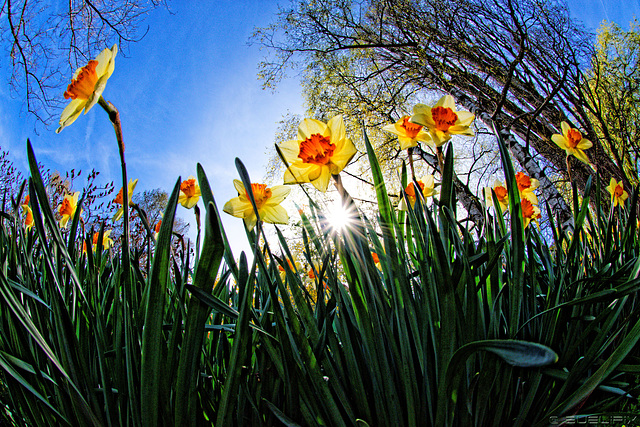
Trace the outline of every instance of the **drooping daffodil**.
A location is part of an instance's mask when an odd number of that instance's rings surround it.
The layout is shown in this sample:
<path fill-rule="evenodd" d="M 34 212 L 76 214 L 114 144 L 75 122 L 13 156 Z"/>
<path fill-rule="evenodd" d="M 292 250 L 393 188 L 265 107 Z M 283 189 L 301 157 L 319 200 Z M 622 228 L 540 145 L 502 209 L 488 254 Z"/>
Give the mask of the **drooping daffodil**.
<path fill-rule="evenodd" d="M 557 144 L 561 148 L 565 150 L 567 156 L 574 155 L 576 158 L 584 163 L 589 164 L 589 160 L 584 150 L 592 147 L 592 142 L 582 137 L 581 132 L 576 129 L 570 127 L 564 120 L 561 124 L 562 134 L 553 134 L 551 138 L 553 142 Z"/>
<path fill-rule="evenodd" d="M 265 222 L 277 224 L 287 224 L 289 220 L 288 212 L 280 205 L 290 192 L 291 188 L 283 185 L 275 186 L 268 188 L 266 184 L 256 184 L 252 183 L 251 188 L 260 219 Z M 257 222 L 257 217 L 250 200 L 249 195 L 242 182 L 242 181 L 235 179 L 234 184 L 239 196 L 230 200 L 224 205 L 223 211 L 235 217 L 243 218 L 245 224 L 248 229 L 253 229 Z"/>
<path fill-rule="evenodd" d="M 395 123 L 384 126 L 382 130 L 396 135 L 400 144 L 400 148 L 403 150 L 417 146 L 419 141 L 432 145 L 433 143 L 432 139 L 429 133 L 424 130 L 424 126 L 409 122 L 410 116 L 404 116 Z"/>
<path fill-rule="evenodd" d="M 201 195 L 201 191 L 199 186 L 196 180 L 192 175 L 187 180 L 183 181 L 180 186 L 180 193 L 178 201 L 184 208 L 190 209 L 194 207 L 197 203 Z"/>
<path fill-rule="evenodd" d="M 413 109 L 413 114 L 410 120 L 413 123 L 421 125 L 427 128 L 435 146 L 439 147 L 449 141 L 453 135 L 458 134 L 473 136 L 473 132 L 469 127 L 476 116 L 468 111 L 457 111 L 454 99 L 451 95 L 444 95 L 434 106 L 430 106 L 423 104 L 417 104 Z"/>
<path fill-rule="evenodd" d="M 499 180 L 495 179 L 493 187 L 487 187 L 484 189 L 487 205 L 493 205 L 492 190 L 495 192 L 498 202 L 501 208 L 502 212 L 508 211 L 509 201 L 508 192 L 505 184 Z"/>
<path fill-rule="evenodd" d="M 434 175 L 429 174 L 424 177 L 417 180 L 419 186 L 422 193 L 424 199 L 436 195 Z M 404 190 L 406 194 L 412 208 L 414 207 L 417 198 L 415 190 L 414 183 L 410 182 Z M 398 207 L 399 211 L 407 211 L 408 209 L 407 205 L 404 199 L 405 198 L 401 198 Z"/>
<path fill-rule="evenodd" d="M 290 184 L 311 182 L 319 191 L 326 192 L 331 176 L 336 175 L 349 163 L 357 151 L 352 141 L 347 137 L 342 116 L 338 115 L 329 120 L 326 124 L 318 120 L 306 118 L 299 124 L 296 140 L 289 140 L 278 145 L 288 167 L 284 175 L 284 184 Z"/>
<path fill-rule="evenodd" d="M 619 205 L 623 208 L 625 200 L 628 198 L 628 194 L 623 188 L 623 181 L 618 182 L 615 178 L 611 178 L 610 183 L 607 189 L 611 195 L 611 201 L 614 207 Z"/>
<path fill-rule="evenodd" d="M 77 209 L 77 205 L 80 192 L 76 192 L 71 195 L 69 194 L 65 195 L 61 203 L 58 207 L 57 211 L 62 217 L 60 220 L 60 227 L 66 228 L 69 220 L 74 218 Z"/>
<path fill-rule="evenodd" d="M 72 80 L 64 94 L 64 99 L 71 99 L 71 102 L 66 106 L 61 115 L 58 128 L 55 133 L 57 133 L 74 122 L 79 116 L 83 110 L 85 114 L 98 102 L 115 67 L 115 60 L 118 50 L 117 44 L 110 49 L 104 49 L 94 60 L 90 60 L 87 65 L 76 70 Z"/>
<path fill-rule="evenodd" d="M 122 187 L 113 202 L 120 205 L 116 213 L 113 218 L 114 223 L 115 222 L 121 219 L 123 215 L 124 211 L 123 196 L 123 190 Z M 132 199 L 132 195 L 139 179 L 130 179 L 128 183 L 128 205 L 131 206 L 133 205 Z"/>

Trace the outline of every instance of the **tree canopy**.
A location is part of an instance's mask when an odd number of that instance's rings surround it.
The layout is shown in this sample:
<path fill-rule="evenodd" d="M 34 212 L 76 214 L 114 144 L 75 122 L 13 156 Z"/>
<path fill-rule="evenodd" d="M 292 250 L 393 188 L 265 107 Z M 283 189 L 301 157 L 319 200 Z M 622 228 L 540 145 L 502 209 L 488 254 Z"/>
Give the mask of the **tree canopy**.
<path fill-rule="evenodd" d="M 454 0 L 448 2 L 377 0 L 358 1 L 338 0 L 294 1 L 281 11 L 272 26 L 256 30 L 253 41 L 268 48 L 270 56 L 262 62 L 260 75 L 266 86 L 274 85 L 290 69 L 301 69 L 305 75 L 311 113 L 326 109 L 337 114 L 333 105 L 346 111 L 349 107 L 343 100 L 353 101 L 351 114 L 376 126 L 394 121 L 413 106 L 409 103 L 431 96 L 435 92 L 452 94 L 460 105 L 475 114 L 479 125 L 499 132 L 508 145 L 512 156 L 530 176 L 539 180 L 542 197 L 563 223 L 569 220 L 569 207 L 558 184 L 569 180 L 568 164 L 572 180 L 582 190 L 595 169 L 606 182 L 613 177 L 628 184 L 632 182 L 626 170 L 611 155 L 610 144 L 602 140 L 589 106 L 585 72 L 594 54 L 593 36 L 570 19 L 566 5 L 560 1 Z M 559 133 L 562 120 L 581 131 L 594 145 L 588 152 L 592 168 L 572 158 L 551 141 L 551 135 Z M 470 212 L 478 207 L 471 190 L 466 189 L 467 208 Z M 377 121 L 365 116 L 373 112 L 377 113 Z"/>

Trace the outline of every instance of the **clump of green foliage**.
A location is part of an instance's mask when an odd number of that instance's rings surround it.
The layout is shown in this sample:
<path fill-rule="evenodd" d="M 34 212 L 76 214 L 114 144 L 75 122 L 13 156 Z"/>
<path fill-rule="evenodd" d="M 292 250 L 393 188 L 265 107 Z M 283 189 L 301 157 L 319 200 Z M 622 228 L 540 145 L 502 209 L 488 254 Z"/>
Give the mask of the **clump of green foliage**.
<path fill-rule="evenodd" d="M 254 252 L 236 257 L 231 250 L 204 170 L 198 164 L 198 179 L 206 212 L 195 258 L 171 252 L 171 234 L 180 180 L 169 197 L 158 239 L 152 243 L 153 261 L 149 274 L 144 274 L 133 258 L 103 251 L 101 237 L 94 252 L 80 249 L 90 237 L 79 235 L 77 216 L 67 232 L 61 233 L 49 203 L 32 148 L 28 147 L 31 174 L 28 185 L 35 225 L 31 231 L 24 229 L 19 212 L 21 193 L 0 219 L 0 364 L 7 387 L 0 396 L 6 420 L 16 425 L 379 425 L 547 425 L 553 417 L 619 414 L 637 405 L 640 326 L 640 249 L 636 219 L 637 190 L 623 208 L 604 210 L 599 181 L 590 182 L 583 195 L 574 191 L 574 227 L 566 231 L 555 225 L 550 211 L 553 242 L 546 242 L 534 225 L 524 228 L 513 166 L 503 144 L 500 150 L 509 192 L 511 220 L 488 214 L 479 238 L 456 219 L 456 195 L 452 184 L 453 148 L 447 150 L 439 199 L 429 207 L 419 196 L 414 208 L 405 213 L 392 208 L 376 156 L 364 135 L 375 184 L 379 216 L 372 221 L 359 213 L 347 192 L 342 192 L 343 202 L 352 211 L 352 223 L 339 233 L 327 226 L 323 213 L 311 202 L 310 211 L 302 214 L 304 258 L 321 260 L 314 279 L 315 295 L 308 294 L 304 273 L 297 270 L 283 233 L 276 228 L 276 242 L 268 239 L 260 221 L 255 231 L 246 231 Z M 252 183 L 241 161 L 236 163 L 246 189 Z"/>

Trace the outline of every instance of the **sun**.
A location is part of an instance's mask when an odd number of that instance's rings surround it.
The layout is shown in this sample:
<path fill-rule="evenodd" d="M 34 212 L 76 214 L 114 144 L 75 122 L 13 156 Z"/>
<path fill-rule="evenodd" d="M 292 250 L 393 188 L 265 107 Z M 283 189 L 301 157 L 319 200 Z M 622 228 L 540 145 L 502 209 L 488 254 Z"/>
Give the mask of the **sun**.
<path fill-rule="evenodd" d="M 328 207 L 326 214 L 326 218 L 329 225 L 334 231 L 339 232 L 343 231 L 350 226 L 353 222 L 354 215 L 347 207 L 343 206 L 341 199 L 337 199 L 332 202 Z"/>

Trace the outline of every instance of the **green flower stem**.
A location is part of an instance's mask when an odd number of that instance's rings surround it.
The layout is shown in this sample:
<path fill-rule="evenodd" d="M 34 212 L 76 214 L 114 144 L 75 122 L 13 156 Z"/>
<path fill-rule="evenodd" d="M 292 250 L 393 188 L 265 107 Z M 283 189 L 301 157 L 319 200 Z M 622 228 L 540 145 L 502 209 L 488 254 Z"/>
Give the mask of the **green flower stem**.
<path fill-rule="evenodd" d="M 123 140 L 120 117 L 117 109 L 109 102 L 100 97 L 99 103 L 108 114 L 114 128 L 118 145 L 121 164 L 122 178 L 123 184 L 122 188 L 123 194 L 123 220 L 124 224 L 123 237 L 123 264 L 128 270 L 129 262 L 130 230 L 129 219 L 129 203 L 128 186 L 125 157 L 124 154 L 125 148 Z M 126 273 L 127 283 L 130 275 Z"/>
<path fill-rule="evenodd" d="M 444 172 L 444 157 L 443 152 L 441 146 L 437 146 L 436 149 L 436 153 L 437 155 L 440 172 L 442 175 Z"/>
<path fill-rule="evenodd" d="M 121 124 L 119 113 L 117 109 L 109 102 L 100 97 L 98 103 L 108 114 L 115 131 L 120 156 L 123 186 L 122 185 L 123 205 L 123 218 L 122 269 L 123 279 L 122 288 L 124 292 L 123 299 L 123 316 L 125 320 L 125 347 L 127 348 L 126 361 L 127 370 L 129 371 L 129 379 L 127 383 L 130 405 L 134 412 L 133 416 L 135 420 L 140 420 L 140 415 L 136 409 L 137 405 L 136 401 L 139 391 L 134 390 L 134 385 L 130 375 L 133 369 L 132 364 L 132 355 L 130 351 L 133 347 L 134 337 L 132 336 L 135 325 L 126 325 L 132 318 L 130 310 L 137 305 L 133 298 L 133 288 L 130 265 L 130 254 L 129 250 L 130 244 L 129 203 L 128 185 L 125 158 L 124 154 L 125 148 L 123 140 Z"/>
<path fill-rule="evenodd" d="M 413 158 L 413 147 L 411 147 L 407 149 L 407 150 L 409 161 L 412 179 L 414 182 L 416 179 L 414 167 Z"/>

